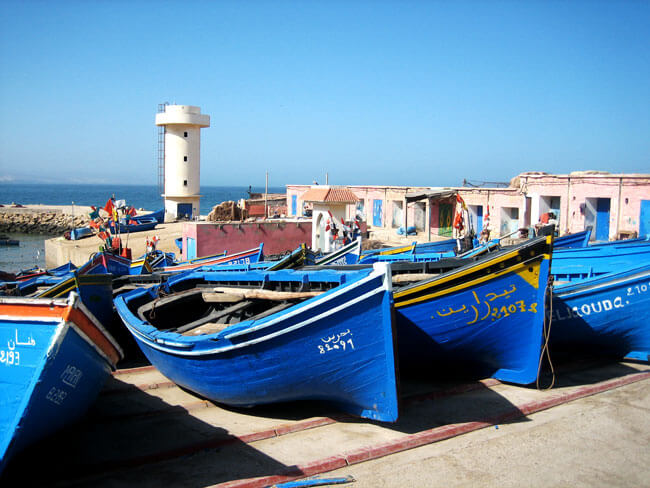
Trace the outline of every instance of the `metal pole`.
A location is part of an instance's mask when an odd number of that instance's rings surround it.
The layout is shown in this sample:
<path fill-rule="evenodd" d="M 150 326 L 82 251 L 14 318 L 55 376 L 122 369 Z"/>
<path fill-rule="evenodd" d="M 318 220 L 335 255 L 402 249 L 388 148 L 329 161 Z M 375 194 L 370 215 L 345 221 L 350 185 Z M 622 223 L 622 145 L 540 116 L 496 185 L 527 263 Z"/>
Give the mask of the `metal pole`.
<path fill-rule="evenodd" d="M 326 173 L 326 185 L 329 185 L 329 182 L 328 173 Z"/>

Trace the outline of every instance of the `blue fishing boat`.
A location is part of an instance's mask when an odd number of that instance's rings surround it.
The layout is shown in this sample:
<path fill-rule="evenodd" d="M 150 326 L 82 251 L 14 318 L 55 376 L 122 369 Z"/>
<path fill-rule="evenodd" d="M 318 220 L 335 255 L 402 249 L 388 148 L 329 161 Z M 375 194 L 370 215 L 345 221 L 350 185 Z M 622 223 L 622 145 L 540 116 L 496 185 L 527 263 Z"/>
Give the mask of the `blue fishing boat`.
<path fill-rule="evenodd" d="M 166 266 L 160 269 L 162 272 L 172 272 L 172 273 L 194 269 L 201 267 L 206 267 L 222 265 L 240 264 L 244 265 L 254 263 L 263 260 L 263 243 L 256 248 L 228 255 L 224 252 L 219 254 L 178 262 L 171 266 Z"/>
<path fill-rule="evenodd" d="M 323 266 L 328 265 L 336 265 L 355 264 L 359 262 L 359 257 L 361 253 L 361 237 L 358 237 L 357 239 L 345 245 L 338 249 L 319 258 L 316 258 L 314 264 Z"/>
<path fill-rule="evenodd" d="M 151 273 L 156 269 L 175 265 L 175 254 L 158 250 L 155 250 L 137 259 L 133 260 L 130 264 L 129 274 L 136 275 L 146 273 Z"/>
<path fill-rule="evenodd" d="M 143 216 L 136 222 L 133 217 L 119 219 L 121 220 L 117 226 L 114 221 L 109 221 L 109 228 L 111 233 L 115 235 L 116 234 L 132 233 L 152 230 L 160 223 L 154 218 Z"/>
<path fill-rule="evenodd" d="M 157 211 L 147 214 L 130 217 L 130 219 L 140 223 L 149 222 L 154 220 L 158 223 L 164 223 L 165 211 L 163 207 Z"/>
<path fill-rule="evenodd" d="M 553 255 L 552 273 L 556 281 L 574 281 L 579 278 L 589 278 L 599 275 L 613 272 L 639 264 L 650 263 L 650 241 L 634 241 L 633 242 L 619 241 L 603 244 L 592 245 L 584 248 L 575 248 L 555 249 Z"/>
<path fill-rule="evenodd" d="M 170 278 L 166 284 L 133 291 L 117 297 L 114 302 L 119 315 L 150 361 L 166 376 L 181 386 L 217 402 L 233 406 L 250 406 L 275 402 L 310 400 L 328 402 L 351 414 L 382 421 L 394 421 L 398 418 L 397 383 L 393 338 L 390 268 L 379 263 L 373 268 L 354 272 L 312 271 L 189 272 Z"/>
<path fill-rule="evenodd" d="M 359 264 L 369 264 L 375 262 L 386 262 L 390 263 L 397 262 L 409 262 L 413 263 L 426 262 L 433 262 L 454 257 L 467 258 L 478 257 L 495 251 L 500 248 L 499 241 L 495 239 L 484 244 L 477 246 L 462 253 L 458 254 L 454 251 L 432 252 L 414 252 L 415 247 L 405 252 L 394 252 L 383 254 L 367 255 Z"/>
<path fill-rule="evenodd" d="M 94 235 L 94 230 L 90 227 L 79 227 L 81 228 L 76 228 L 70 231 L 69 230 L 69 234 L 70 240 L 79 240 L 84 238 L 89 237 Z"/>
<path fill-rule="evenodd" d="M 26 270 L 23 270 L 16 274 L 16 281 L 22 281 L 34 278 L 34 277 L 46 275 L 53 276 L 63 276 L 78 268 L 70 262 L 69 262 L 54 268 L 47 269 L 43 269 L 38 267 L 31 268 Z"/>
<path fill-rule="evenodd" d="M 80 417 L 95 399 L 108 375 L 121 357 L 121 349 L 102 325 L 84 305 L 75 292 L 66 299 L 0 298 L 0 471 L 5 467 L 11 456 L 36 441 L 60 429 Z"/>
<path fill-rule="evenodd" d="M 580 351 L 587 347 L 599 354 L 620 357 L 628 357 L 645 361 L 650 360 L 650 327 L 647 320 L 647 313 L 650 308 L 650 262 L 624 267 L 608 273 L 596 273 L 593 277 L 586 278 L 580 274 L 573 275 L 573 281 L 554 285 L 551 338 L 554 346 L 567 346 Z M 563 275 L 563 279 L 571 279 L 571 276 Z"/>
<path fill-rule="evenodd" d="M 582 248 L 588 246 L 592 231 L 593 230 L 589 229 L 584 231 L 564 235 L 555 239 L 554 244 L 554 249 L 563 248 Z"/>
<path fill-rule="evenodd" d="M 367 264 L 372 262 L 368 258 L 378 255 L 390 255 L 406 253 L 418 254 L 437 253 L 443 253 L 449 251 L 453 251 L 457 249 L 458 243 L 456 239 L 445 239 L 447 240 L 440 241 L 421 243 L 414 242 L 408 245 L 369 250 L 363 251 L 358 262 Z"/>
<path fill-rule="evenodd" d="M 394 301 L 400 358 L 405 367 L 436 367 L 439 363 L 452 364 L 455 369 L 470 370 L 505 381 L 523 384 L 532 383 L 537 377 L 544 331 L 544 314 L 551 255 L 551 236 L 531 240 L 517 247 L 488 254 L 483 258 L 454 270 L 426 280 L 394 288 Z"/>

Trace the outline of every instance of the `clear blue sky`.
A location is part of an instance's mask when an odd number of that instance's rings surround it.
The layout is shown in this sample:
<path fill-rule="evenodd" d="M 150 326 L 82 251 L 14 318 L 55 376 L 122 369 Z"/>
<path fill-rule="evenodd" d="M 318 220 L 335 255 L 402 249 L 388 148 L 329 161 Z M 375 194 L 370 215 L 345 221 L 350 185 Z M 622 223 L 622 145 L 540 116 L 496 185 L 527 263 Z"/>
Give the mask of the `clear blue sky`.
<path fill-rule="evenodd" d="M 198 105 L 211 117 L 211 127 L 202 130 L 202 185 L 263 185 L 266 170 L 273 186 L 324 180 L 328 171 L 331 184 L 460 185 L 463 179 L 504 182 L 522 171 L 565 172 L 588 169 L 618 172 L 650 172 L 650 2 L 646 1 L 493 1 L 172 1 L 0 1 L 0 180 L 156 184 L 156 129 L 153 123 L 158 102 Z"/>

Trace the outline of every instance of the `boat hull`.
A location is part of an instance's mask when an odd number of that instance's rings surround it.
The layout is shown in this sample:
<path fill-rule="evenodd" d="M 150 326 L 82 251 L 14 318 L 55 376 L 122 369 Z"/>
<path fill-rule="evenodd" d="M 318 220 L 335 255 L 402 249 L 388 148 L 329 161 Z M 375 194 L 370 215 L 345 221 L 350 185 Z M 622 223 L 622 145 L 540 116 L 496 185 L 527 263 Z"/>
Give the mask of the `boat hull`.
<path fill-rule="evenodd" d="M 550 238 L 532 246 L 522 247 L 476 263 L 420 285 L 416 284 L 395 292 L 396 325 L 398 334 L 398 348 L 405 367 L 428 367 L 441 362 L 454 365 L 458 370 L 469 371 L 514 383 L 527 384 L 537 379 L 544 327 L 544 303 L 550 264 Z"/>
<path fill-rule="evenodd" d="M 115 302 L 118 312 L 149 360 L 166 376 L 178 384 L 216 402 L 234 406 L 246 406 L 300 400 L 326 401 L 351 414 L 382 421 L 396 421 L 398 416 L 396 372 L 391 311 L 390 272 L 387 266 L 381 273 L 373 272 L 366 279 L 344 285 L 288 309 L 286 313 L 275 314 L 251 327 L 236 328 L 231 332 L 227 329 L 215 337 L 196 338 L 190 351 L 174 346 L 193 343 L 175 333 L 163 333 L 143 324 L 132 323 L 136 318 L 126 307 L 129 296 L 118 297 Z"/>
<path fill-rule="evenodd" d="M 11 456 L 32 443 L 58 430 L 82 416 L 98 394 L 121 352 L 87 309 L 76 302 L 78 297 L 72 296 L 69 300 L 7 299 L 0 300 L 0 472 Z"/>
<path fill-rule="evenodd" d="M 554 346 L 584 349 L 586 347 L 601 355 L 624 357 L 648 361 L 650 353 L 650 327 L 647 320 L 647 312 L 650 308 L 650 265 L 645 265 L 589 279 L 556 287 L 553 296 L 551 342 Z"/>

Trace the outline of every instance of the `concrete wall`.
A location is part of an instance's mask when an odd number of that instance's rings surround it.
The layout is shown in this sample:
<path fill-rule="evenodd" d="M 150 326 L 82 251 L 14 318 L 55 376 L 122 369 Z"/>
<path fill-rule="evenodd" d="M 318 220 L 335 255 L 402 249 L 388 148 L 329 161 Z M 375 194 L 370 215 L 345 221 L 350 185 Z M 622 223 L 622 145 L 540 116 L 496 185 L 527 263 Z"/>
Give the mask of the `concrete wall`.
<path fill-rule="evenodd" d="M 508 188 L 475 188 L 459 187 L 455 188 L 475 215 L 478 207 L 482 208 L 484 221 L 489 209 L 491 236 L 496 237 L 506 233 L 515 227 L 528 227 L 538 222 L 541 214 L 552 209 L 559 213 L 559 229 L 561 234 L 583 231 L 586 224 L 585 209 L 593 208 L 593 202 L 600 198 L 610 199 L 609 238 L 613 239 L 638 232 L 640 224 L 641 200 L 650 200 L 650 174 L 593 174 L 589 172 L 576 172 L 571 174 L 559 175 L 532 173 L 524 173 L 515 178 Z M 362 215 L 370 230 L 394 234 L 395 223 L 393 217 L 394 201 L 403 201 L 401 222 L 406 215 L 407 226 L 415 225 L 415 203 L 405 206 L 405 193 L 421 191 L 434 191 L 433 187 L 353 186 L 348 186 L 363 203 Z M 441 232 L 440 213 L 440 201 L 432 199 L 428 202 L 430 234 L 432 238 Z M 310 185 L 288 185 L 287 190 L 287 201 L 290 209 L 291 195 L 297 195 L 299 212 L 302 208 L 301 196 Z M 381 226 L 375 226 L 373 218 L 373 200 L 382 200 Z M 353 218 L 356 210 L 354 205 L 348 205 L 346 211 L 347 219 Z M 428 235 L 429 229 L 417 233 Z"/>
<path fill-rule="evenodd" d="M 198 222 L 183 223 L 183 259 L 187 259 L 186 254 L 188 237 L 196 240 L 196 253 L 198 257 L 210 255 L 225 251 L 232 253 L 239 252 L 254 248 L 263 242 L 265 255 L 279 254 L 288 250 L 293 250 L 303 243 L 310 244 L 312 239 L 312 225 L 311 220 L 299 221 L 234 223 L 221 224 Z"/>
<path fill-rule="evenodd" d="M 527 194 L 536 196 L 559 195 L 561 200 L 560 228 L 562 232 L 577 232 L 585 229 L 586 221 L 585 209 L 587 200 L 595 200 L 601 198 L 610 199 L 609 230 L 609 239 L 616 239 L 619 234 L 638 232 L 641 207 L 641 200 L 650 200 L 650 175 L 622 174 L 578 174 L 574 173 L 566 175 L 520 175 L 522 188 Z"/>

